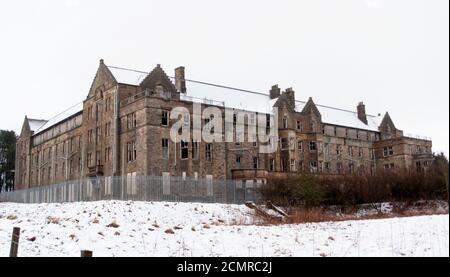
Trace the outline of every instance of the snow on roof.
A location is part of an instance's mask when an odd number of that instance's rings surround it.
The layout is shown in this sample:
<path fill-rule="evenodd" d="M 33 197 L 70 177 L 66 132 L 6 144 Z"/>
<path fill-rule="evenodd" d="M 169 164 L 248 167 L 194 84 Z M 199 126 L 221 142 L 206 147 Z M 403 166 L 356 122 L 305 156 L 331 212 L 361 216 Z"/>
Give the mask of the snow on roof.
<path fill-rule="evenodd" d="M 253 112 L 266 113 L 268 114 L 272 112 L 273 104 L 272 106 L 268 95 L 252 93 L 244 93 L 244 92 L 227 88 L 213 86 L 186 81 L 187 94 L 181 94 L 180 96 L 181 100 L 196 102 L 206 104 L 223 106 L 227 108 L 242 110 Z"/>
<path fill-rule="evenodd" d="M 269 114 L 272 114 L 274 105 L 279 98 L 272 99 L 267 95 L 241 92 L 241 91 L 195 83 L 186 81 L 187 90 L 187 94 L 181 94 L 181 100 L 196 102 L 206 104 L 224 106 L 229 108 Z M 323 122 L 325 123 L 364 130 L 377 131 L 382 119 L 380 116 L 367 115 L 368 124 L 366 125 L 358 119 L 356 112 L 320 105 L 316 105 L 321 113 Z M 296 101 L 296 111 L 301 112 L 307 102 L 301 101 Z"/>
<path fill-rule="evenodd" d="M 48 122 L 46 120 L 34 119 L 28 119 L 29 126 L 31 131 L 34 132 L 35 132 L 41 127 Z"/>
<path fill-rule="evenodd" d="M 108 66 L 108 68 L 113 75 L 117 82 L 123 84 L 133 85 L 137 86 L 145 79 L 148 74 L 136 71 L 124 69 Z"/>
<path fill-rule="evenodd" d="M 334 125 L 342 126 L 364 130 L 374 131 L 378 131 L 378 127 L 381 123 L 382 117 L 380 116 L 367 115 L 368 125 L 364 124 L 358 117 L 356 112 L 315 104 L 321 114 L 322 122 Z M 296 101 L 296 111 L 301 112 L 305 106 L 306 102 L 300 101 Z"/>
<path fill-rule="evenodd" d="M 83 102 L 81 102 L 77 104 L 62 112 L 48 120 L 46 123 L 37 129 L 36 128 L 35 135 L 36 135 L 59 123 L 76 114 L 82 111 L 83 109 Z"/>

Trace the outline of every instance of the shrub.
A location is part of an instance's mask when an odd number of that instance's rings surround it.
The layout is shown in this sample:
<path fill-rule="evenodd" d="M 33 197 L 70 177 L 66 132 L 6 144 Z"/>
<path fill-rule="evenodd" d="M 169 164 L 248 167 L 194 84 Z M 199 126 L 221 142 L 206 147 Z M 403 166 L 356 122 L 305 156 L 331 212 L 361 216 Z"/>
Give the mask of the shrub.
<path fill-rule="evenodd" d="M 447 192 L 448 180 L 442 169 L 432 166 L 426 171 L 417 172 L 411 171 L 381 172 L 375 175 L 351 175 L 333 176 L 305 174 L 301 174 L 293 178 L 287 179 L 269 180 L 268 184 L 263 190 L 263 194 L 264 198 L 279 204 L 288 206 L 295 205 L 309 206 L 332 205 L 357 205 L 367 203 L 374 203 L 394 201 L 410 202 L 420 200 L 438 200 L 447 199 Z"/>

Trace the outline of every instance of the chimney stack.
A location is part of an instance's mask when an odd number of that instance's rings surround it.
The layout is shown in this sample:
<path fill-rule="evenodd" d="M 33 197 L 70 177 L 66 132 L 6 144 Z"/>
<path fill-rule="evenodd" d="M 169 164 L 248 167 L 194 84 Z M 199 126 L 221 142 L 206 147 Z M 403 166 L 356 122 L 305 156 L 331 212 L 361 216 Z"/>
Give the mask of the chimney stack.
<path fill-rule="evenodd" d="M 359 120 L 360 120 L 367 125 L 368 124 L 367 117 L 365 109 L 365 104 L 364 106 L 363 102 L 359 102 L 358 106 L 357 107 L 357 112 Z"/>
<path fill-rule="evenodd" d="M 181 93 L 186 93 L 186 89 L 185 72 L 185 68 L 181 66 L 175 69 L 175 86 L 178 92 L 179 91 Z"/>
<path fill-rule="evenodd" d="M 288 100 L 289 105 L 293 108 L 295 107 L 295 93 L 293 89 L 291 88 L 287 88 L 285 91 L 286 96 Z"/>
<path fill-rule="evenodd" d="M 274 99 L 279 97 L 281 92 L 280 87 L 279 89 L 278 85 L 273 85 L 270 91 L 270 99 Z"/>

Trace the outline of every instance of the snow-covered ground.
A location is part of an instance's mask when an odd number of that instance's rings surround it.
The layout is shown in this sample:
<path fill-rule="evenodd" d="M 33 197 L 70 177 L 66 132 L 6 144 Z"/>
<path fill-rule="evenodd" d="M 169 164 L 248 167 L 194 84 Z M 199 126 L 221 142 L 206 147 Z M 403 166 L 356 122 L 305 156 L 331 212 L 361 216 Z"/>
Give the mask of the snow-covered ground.
<path fill-rule="evenodd" d="M 257 226 L 252 224 L 252 211 L 243 205 L 235 205 L 184 203 L 103 201 L 93 202 L 57 204 L 26 204 L 0 203 L 0 257 L 9 255 L 12 227 L 21 227 L 19 249 L 19 256 L 80 256 L 80 250 L 92 250 L 96 256 L 292 256 L 449 256 L 449 215 L 440 215 L 383 219 L 269 226 Z"/>

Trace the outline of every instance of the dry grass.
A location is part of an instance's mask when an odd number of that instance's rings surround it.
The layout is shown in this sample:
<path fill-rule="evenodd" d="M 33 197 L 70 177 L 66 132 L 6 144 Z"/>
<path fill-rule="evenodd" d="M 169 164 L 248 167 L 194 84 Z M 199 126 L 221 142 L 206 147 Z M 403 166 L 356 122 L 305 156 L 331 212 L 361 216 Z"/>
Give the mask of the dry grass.
<path fill-rule="evenodd" d="M 254 222 L 258 225 L 269 225 L 292 224 L 328 222 L 355 220 L 382 219 L 398 217 L 405 217 L 444 214 L 448 214 L 448 204 L 441 201 L 428 201 L 419 205 L 416 205 L 421 201 L 413 203 L 398 203 L 394 204 L 392 210 L 384 212 L 380 211 L 368 213 L 357 213 L 363 210 L 355 206 L 356 207 L 341 209 L 345 211 L 336 212 L 336 207 L 319 208 L 291 207 L 285 209 L 290 216 L 281 222 L 274 218 L 270 218 L 254 214 Z"/>

